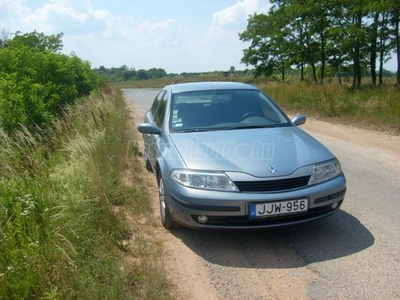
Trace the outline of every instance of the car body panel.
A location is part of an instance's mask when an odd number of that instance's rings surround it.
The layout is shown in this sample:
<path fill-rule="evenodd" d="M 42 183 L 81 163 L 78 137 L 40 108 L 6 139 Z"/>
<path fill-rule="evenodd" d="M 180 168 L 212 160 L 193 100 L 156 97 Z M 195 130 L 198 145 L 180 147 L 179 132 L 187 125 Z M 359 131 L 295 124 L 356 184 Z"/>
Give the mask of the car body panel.
<path fill-rule="evenodd" d="M 313 164 L 316 161 L 325 161 L 335 157 L 325 147 L 321 147 L 321 144 L 309 135 L 300 129 L 295 127 L 283 127 L 281 128 L 272 128 L 246 129 L 227 131 L 220 131 L 185 133 L 177 133 L 171 134 L 171 138 L 180 155 L 189 169 L 202 169 L 209 170 L 247 173 L 256 177 L 263 177 L 286 176 L 291 174 L 300 167 Z M 268 169 L 268 165 L 273 165 L 278 171 L 272 175 Z"/>

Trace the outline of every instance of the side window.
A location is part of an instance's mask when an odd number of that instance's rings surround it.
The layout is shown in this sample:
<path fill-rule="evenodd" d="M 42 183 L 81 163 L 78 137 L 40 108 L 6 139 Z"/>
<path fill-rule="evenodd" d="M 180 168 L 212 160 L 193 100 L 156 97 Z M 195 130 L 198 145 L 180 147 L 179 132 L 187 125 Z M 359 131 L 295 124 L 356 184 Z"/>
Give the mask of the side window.
<path fill-rule="evenodd" d="M 159 92 L 159 93 L 156 97 L 153 103 L 151 109 L 151 113 L 154 120 L 157 112 L 157 110 L 162 99 L 166 92 L 167 91 L 163 90 Z"/>
<path fill-rule="evenodd" d="M 164 120 L 166 108 L 167 107 L 168 93 L 164 93 L 162 98 L 161 100 L 155 116 L 154 119 L 158 127 L 162 127 L 161 126 Z"/>

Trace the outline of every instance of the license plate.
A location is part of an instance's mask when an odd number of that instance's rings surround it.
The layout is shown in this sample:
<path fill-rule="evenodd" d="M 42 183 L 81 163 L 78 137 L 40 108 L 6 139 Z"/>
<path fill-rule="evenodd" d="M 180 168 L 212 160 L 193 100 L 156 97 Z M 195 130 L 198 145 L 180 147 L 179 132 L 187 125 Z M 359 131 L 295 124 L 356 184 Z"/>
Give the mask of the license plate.
<path fill-rule="evenodd" d="M 307 199 L 300 199 L 296 200 L 293 200 L 277 202 L 273 202 L 256 204 L 249 204 L 250 212 L 250 218 L 261 218 L 265 217 L 282 215 L 287 214 L 294 214 L 298 213 L 307 212 L 308 208 L 308 203 Z"/>

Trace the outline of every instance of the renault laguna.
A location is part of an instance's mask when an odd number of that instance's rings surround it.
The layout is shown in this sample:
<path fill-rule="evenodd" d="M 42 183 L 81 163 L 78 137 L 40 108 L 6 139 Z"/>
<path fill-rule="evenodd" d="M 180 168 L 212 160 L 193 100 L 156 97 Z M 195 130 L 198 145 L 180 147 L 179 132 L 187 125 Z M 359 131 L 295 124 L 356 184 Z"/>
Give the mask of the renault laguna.
<path fill-rule="evenodd" d="M 346 190 L 346 180 L 338 160 L 326 147 L 298 127 L 306 122 L 306 116 L 296 114 L 291 120 L 273 100 L 259 89 L 249 84 L 228 82 L 205 82 L 177 84 L 166 86 L 157 95 L 150 109 L 145 116 L 144 123 L 138 124 L 138 129 L 143 135 L 145 148 L 144 153 L 146 168 L 155 174 L 158 182 L 161 223 L 168 230 L 182 225 L 193 228 L 263 228 L 297 224 L 329 216 L 338 210 L 343 202 Z"/>

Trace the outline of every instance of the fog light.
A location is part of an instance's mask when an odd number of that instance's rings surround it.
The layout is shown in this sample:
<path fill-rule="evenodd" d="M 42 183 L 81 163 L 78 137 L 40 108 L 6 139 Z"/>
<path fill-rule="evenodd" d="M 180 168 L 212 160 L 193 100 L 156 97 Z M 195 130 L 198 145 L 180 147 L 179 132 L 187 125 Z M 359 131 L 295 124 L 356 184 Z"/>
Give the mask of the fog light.
<path fill-rule="evenodd" d="M 208 217 L 203 215 L 197 217 L 198 221 L 198 222 L 204 224 L 208 222 Z"/>
<path fill-rule="evenodd" d="M 336 209 L 339 205 L 339 202 L 336 202 L 332 204 L 332 209 Z"/>

